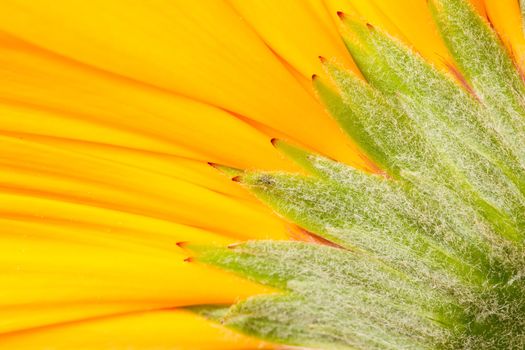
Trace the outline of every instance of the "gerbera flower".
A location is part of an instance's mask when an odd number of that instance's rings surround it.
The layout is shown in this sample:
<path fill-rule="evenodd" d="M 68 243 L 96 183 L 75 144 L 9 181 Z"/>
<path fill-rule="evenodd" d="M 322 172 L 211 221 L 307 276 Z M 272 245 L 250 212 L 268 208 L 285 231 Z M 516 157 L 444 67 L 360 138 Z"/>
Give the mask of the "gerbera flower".
<path fill-rule="evenodd" d="M 0 9 L 0 219 L 1 228 L 0 349 L 280 349 L 290 346 L 327 349 L 525 349 L 525 86 L 523 81 L 525 42 L 520 4 L 515 0 L 438 0 L 182 1 L 94 0 L 44 1 L 4 0 Z"/>

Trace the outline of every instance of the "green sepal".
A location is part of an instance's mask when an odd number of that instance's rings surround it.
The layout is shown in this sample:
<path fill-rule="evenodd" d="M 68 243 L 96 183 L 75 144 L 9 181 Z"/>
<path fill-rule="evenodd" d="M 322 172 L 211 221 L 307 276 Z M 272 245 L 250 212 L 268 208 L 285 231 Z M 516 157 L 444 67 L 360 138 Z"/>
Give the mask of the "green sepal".
<path fill-rule="evenodd" d="M 184 307 L 185 309 L 193 312 L 210 320 L 220 323 L 230 310 L 230 306 L 218 305 L 199 305 L 195 306 Z"/>
<path fill-rule="evenodd" d="M 225 325 L 268 340 L 303 346 L 311 346 L 332 349 L 347 349 L 352 348 L 383 349 L 386 340 L 397 348 L 410 345 L 419 349 L 446 342 L 454 334 L 441 328 L 449 324 L 454 324 L 463 317 L 454 302 L 454 298 L 444 289 L 436 289 L 417 279 L 413 280 L 368 256 L 359 253 L 318 245 L 295 242 L 256 241 L 238 245 L 229 250 L 213 249 L 200 256 L 200 260 L 272 286 L 286 285 L 286 293 L 252 298 L 234 305 L 219 321 Z M 378 321 L 382 323 L 380 327 L 374 326 Z"/>
<path fill-rule="evenodd" d="M 290 143 L 283 140 L 277 139 L 272 139 L 272 143 L 274 147 L 285 155 L 292 160 L 302 168 L 306 170 L 309 174 L 321 176 L 323 175 L 317 170 L 312 161 L 316 156 L 316 155 Z"/>
<path fill-rule="evenodd" d="M 230 177 L 233 177 L 241 175 L 244 173 L 244 170 L 215 163 L 209 162 L 208 163 L 209 165 L 218 170 L 222 173 Z"/>
<path fill-rule="evenodd" d="M 525 113 L 525 87 L 516 67 L 507 51 L 496 34 L 485 20 L 479 15 L 467 0 L 430 0 L 429 5 L 438 29 L 461 72 L 472 87 L 476 95 L 487 109 L 492 127 L 496 131 L 504 145 L 511 150 L 522 166 L 525 166 L 525 121 L 523 117 Z"/>
<path fill-rule="evenodd" d="M 285 218 L 328 240 L 348 249 L 356 249 L 369 252 L 381 260 L 395 266 L 402 265 L 413 273 L 422 273 L 427 278 L 430 270 L 453 270 L 457 278 L 478 284 L 486 270 L 479 271 L 471 264 L 487 266 L 480 258 L 486 254 L 487 245 L 478 239 L 477 232 L 458 237 L 446 245 L 441 245 L 443 237 L 451 234 L 455 229 L 455 225 L 463 226 L 462 220 L 455 224 L 448 223 L 445 215 L 442 222 L 428 222 L 429 213 L 441 210 L 439 203 L 435 202 L 435 206 L 419 209 L 418 205 L 428 206 L 430 202 L 426 199 L 417 196 L 418 190 L 388 180 L 380 176 L 367 174 L 348 167 L 341 172 L 341 165 L 321 157 L 313 159 L 313 164 L 324 178 L 316 178 L 277 173 L 246 173 L 240 180 L 251 192 Z M 459 210 L 466 212 L 458 201 Z M 455 210 L 447 208 L 447 213 Z M 388 245 L 390 249 L 384 249 L 384 245 Z"/>
<path fill-rule="evenodd" d="M 521 209 L 525 201 L 525 197 L 522 192 L 523 172 L 516 160 L 502 144 L 491 128 L 488 114 L 479 103 L 447 75 L 433 67 L 410 49 L 397 40 L 374 28 L 365 31 L 365 26 L 347 19 L 344 23 L 349 31 L 359 25 L 363 28 L 353 33 L 372 54 L 359 56 L 356 60 L 364 75 L 370 83 L 384 94 L 392 105 L 397 107 L 397 113 L 406 113 L 416 137 L 424 140 L 420 147 L 414 147 L 412 151 L 404 152 L 400 147 L 399 154 L 413 158 L 412 164 L 403 168 L 427 179 L 426 186 L 437 188 L 444 186 L 452 189 L 461 195 L 467 205 L 474 207 L 492 224 L 495 230 L 508 239 L 519 243 L 524 239 L 525 215 Z M 404 129 L 404 124 L 399 125 L 400 134 Z M 348 79 L 344 79 L 342 83 L 348 85 Z M 346 91 L 353 93 L 349 87 Z"/>
<path fill-rule="evenodd" d="M 403 111 L 389 101 L 388 98 L 353 74 L 328 61 L 324 61 L 325 70 L 339 89 L 339 94 L 332 92 L 319 80 L 314 80 L 314 86 L 321 100 L 332 115 L 339 123 L 345 132 L 356 142 L 366 155 L 390 175 L 395 178 L 399 178 L 400 169 L 417 169 L 427 166 L 433 159 L 428 155 L 431 151 L 418 130 L 414 128 L 410 120 Z"/>

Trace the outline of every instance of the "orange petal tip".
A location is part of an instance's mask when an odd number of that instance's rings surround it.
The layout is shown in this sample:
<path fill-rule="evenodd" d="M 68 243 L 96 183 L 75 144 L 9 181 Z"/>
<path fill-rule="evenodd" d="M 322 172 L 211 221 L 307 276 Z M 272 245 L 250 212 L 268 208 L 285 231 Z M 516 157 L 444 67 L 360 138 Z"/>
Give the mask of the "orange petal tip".
<path fill-rule="evenodd" d="M 239 174 L 238 176 L 236 176 L 232 177 L 232 178 L 231 180 L 235 182 L 241 182 L 242 178 Z"/>
<path fill-rule="evenodd" d="M 188 242 L 186 241 L 178 241 L 180 242 L 176 242 L 176 245 L 181 248 L 185 248 L 187 246 Z"/>

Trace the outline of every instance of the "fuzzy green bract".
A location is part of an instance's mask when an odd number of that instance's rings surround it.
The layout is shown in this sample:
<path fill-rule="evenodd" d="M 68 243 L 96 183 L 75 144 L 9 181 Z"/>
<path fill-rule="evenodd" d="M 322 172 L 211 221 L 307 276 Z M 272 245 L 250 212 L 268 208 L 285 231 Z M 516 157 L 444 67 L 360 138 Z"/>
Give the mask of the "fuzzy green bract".
<path fill-rule="evenodd" d="M 306 170 L 308 175 L 250 171 L 239 173 L 236 179 L 282 217 L 333 244 L 327 245 L 299 242 L 253 241 L 229 247 L 192 247 L 201 263 L 211 264 L 281 290 L 276 294 L 253 297 L 229 307 L 210 306 L 193 309 L 203 315 L 245 333 L 282 344 L 327 349 L 525 349 L 525 86 L 510 57 L 490 27 L 465 0 L 430 0 L 429 5 L 437 26 L 464 79 L 461 83 L 450 74 L 434 67 L 403 44 L 380 30 L 347 16 L 342 15 L 343 39 L 367 82 L 329 60 L 323 60 L 330 82 L 315 77 L 313 84 L 320 100 L 364 154 L 381 169 L 374 175 L 305 151 L 281 140 L 273 140 L 274 146 Z"/>

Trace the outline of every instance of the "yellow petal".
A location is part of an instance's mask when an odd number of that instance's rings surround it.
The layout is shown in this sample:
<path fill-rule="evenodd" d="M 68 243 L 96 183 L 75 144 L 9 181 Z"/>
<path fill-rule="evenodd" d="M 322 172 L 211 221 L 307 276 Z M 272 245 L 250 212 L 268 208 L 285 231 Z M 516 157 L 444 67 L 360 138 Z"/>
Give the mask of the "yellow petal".
<path fill-rule="evenodd" d="M 21 305 L 17 305 L 10 307 L 3 307 L 0 314 L 0 336 L 5 333 L 15 332 L 28 329 L 81 320 L 118 314 L 159 309 L 165 307 L 169 307 L 168 303 L 147 303 L 139 302 L 131 303 L 119 302 L 105 303 L 95 302 L 93 303 L 86 302 L 82 303 L 35 304 Z"/>
<path fill-rule="evenodd" d="M 486 17 L 487 16 L 486 7 L 486 0 L 468 0 L 474 7 L 477 11 L 482 17 Z"/>
<path fill-rule="evenodd" d="M 62 218 L 58 216 L 34 216 L 24 213 L 9 211 L 4 208 L 0 213 L 0 222 L 2 226 L 2 232 L 7 235 L 29 238 L 33 238 L 37 241 L 53 241 L 115 249 L 130 253 L 153 254 L 177 251 L 183 253 L 177 245 L 187 241 L 194 244 L 225 245 L 237 242 L 236 240 L 208 231 L 174 223 L 170 223 L 126 214 L 121 212 L 105 212 L 108 223 L 98 217 L 89 217 L 83 220 L 79 217 L 72 217 Z M 15 196 L 5 194 L 1 197 L 7 202 Z M 85 210 L 86 214 L 94 214 L 95 210 Z M 71 214 L 71 210 L 63 214 Z"/>
<path fill-rule="evenodd" d="M 163 349 L 186 350 L 227 350 L 270 349 L 274 347 L 260 341 L 241 335 L 186 311 L 171 310 L 140 313 L 97 319 L 90 321 L 67 324 L 22 332 L 18 334 L 4 335 L 1 341 L 2 346 L 9 349 L 39 349 L 43 348 L 64 349 Z"/>
<path fill-rule="evenodd" d="M 252 198 L 240 187 L 234 184 L 204 162 L 157 152 L 148 151 L 151 145 L 148 141 L 157 141 L 153 139 L 148 139 L 139 134 L 134 135 L 115 128 L 107 128 L 70 116 L 55 112 L 0 102 L 0 133 L 20 136 L 28 139 L 85 154 L 127 165 L 187 181 L 232 196 L 238 196 L 242 198 Z M 118 140 L 127 138 L 131 136 L 130 144 L 142 147 L 140 149 L 125 147 L 119 144 Z M 125 140 L 122 144 L 126 144 Z"/>
<path fill-rule="evenodd" d="M 350 15 L 357 16 L 370 23 L 397 37 L 402 40 L 407 41 L 401 32 L 392 21 L 387 14 L 383 13 L 379 7 L 372 1 L 366 0 L 352 1 L 352 2 L 344 0 L 324 0 L 326 4 L 327 9 L 338 22 L 339 24 L 340 21 L 337 17 L 337 12 L 341 11 Z"/>
<path fill-rule="evenodd" d="M 244 280 L 228 273 L 193 262 L 186 262 L 180 248 L 175 245 L 172 250 L 146 249 L 141 252 L 128 251 L 87 244 L 82 244 L 10 234 L 4 231 L 0 240 L 2 248 L 0 259 L 2 270 L 0 277 L 0 306 L 13 307 L 17 305 L 87 303 L 153 303 L 171 306 L 202 304 L 228 304 L 255 294 L 268 293 L 269 289 Z"/>
<path fill-rule="evenodd" d="M 10 111 L 3 116 L 0 124 L 3 130 L 14 131 L 80 140 L 168 154 L 221 163 L 239 167 L 270 169 L 296 169 L 278 155 L 269 142 L 270 137 L 264 135 L 229 113 L 213 107 L 113 76 L 69 62 L 23 44 L 12 39 L 3 45 L 0 37 L 0 79 L 5 83 L 0 85 L 0 98 L 26 105 L 30 101 L 32 109 L 9 106 Z"/>
<path fill-rule="evenodd" d="M 412 47 L 420 53 L 426 59 L 438 66 L 444 67 L 448 64 L 452 63 L 452 59 L 444 43 L 440 37 L 432 18 L 426 1 L 422 0 L 398 0 L 394 1 L 384 0 L 373 0 L 384 13 L 388 14 L 388 17 Z"/>
<path fill-rule="evenodd" d="M 165 0 L 156 0 L 146 3 L 137 0 L 93 1 L 72 0 L 47 2 L 29 2 L 13 0 L 4 2 L 0 14 L 0 29 L 51 50 L 88 64 L 210 103 L 224 109 L 273 127 L 296 140 L 307 140 L 310 147 L 334 158 L 359 165 L 361 160 L 353 155 L 347 139 L 315 99 L 301 87 L 268 48 L 228 4 L 216 1 L 188 1 L 176 2 Z"/>
<path fill-rule="evenodd" d="M 79 206 L 91 206 L 141 215 L 176 222 L 226 233 L 239 238 L 285 238 L 287 234 L 283 223 L 261 204 L 246 200 L 235 199 L 179 179 L 118 162 L 105 160 L 104 156 L 96 157 L 40 143 L 0 136 L 0 145 L 2 152 L 0 163 L 4 165 L 4 170 L 0 172 L 2 187 L 36 205 L 39 201 L 46 200 L 56 203 L 62 211 L 75 204 Z M 22 212 L 28 209 L 22 205 L 18 208 Z M 236 220 L 231 220 L 230 215 L 235 215 Z"/>
<path fill-rule="evenodd" d="M 357 72 L 358 70 L 346 50 L 342 41 L 330 22 L 329 26 L 320 19 L 318 14 L 309 2 L 297 0 L 284 1 L 272 0 L 268 1 L 246 0 L 230 0 L 231 4 L 277 54 L 296 69 L 305 77 L 309 79 L 314 73 L 323 74 L 323 69 L 317 56 L 330 57 L 337 60 L 343 65 Z"/>
<path fill-rule="evenodd" d="M 360 0 L 356 1 L 332 0 L 324 0 L 329 10 L 335 15 L 336 11 L 340 11 L 352 15 L 356 15 L 365 21 L 383 30 L 396 37 L 408 45 L 412 47 L 428 60 L 438 66 L 446 67 L 446 63 L 450 64 L 452 60 L 442 40 L 439 35 L 431 17 L 426 1 L 412 0 L 389 1 L 387 0 Z"/>
<path fill-rule="evenodd" d="M 495 28 L 504 44 L 514 57 L 515 61 L 522 71 L 525 71 L 525 39 L 522 27 L 522 21 L 520 9 L 518 1 L 510 0 L 485 0 L 487 15 L 494 28 Z"/>

